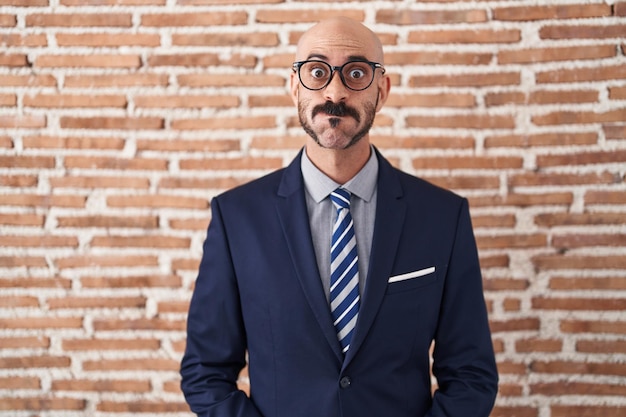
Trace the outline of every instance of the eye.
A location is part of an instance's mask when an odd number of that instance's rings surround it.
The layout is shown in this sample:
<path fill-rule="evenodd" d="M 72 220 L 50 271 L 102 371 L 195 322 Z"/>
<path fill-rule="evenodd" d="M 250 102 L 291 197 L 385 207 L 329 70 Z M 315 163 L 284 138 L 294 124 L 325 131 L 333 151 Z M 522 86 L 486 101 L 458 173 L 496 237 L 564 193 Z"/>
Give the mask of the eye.
<path fill-rule="evenodd" d="M 348 76 L 352 79 L 357 80 L 362 79 L 365 75 L 365 70 L 364 70 L 360 68 L 353 68 L 349 71 Z"/>
<path fill-rule="evenodd" d="M 327 75 L 327 71 L 328 70 L 323 67 L 312 67 L 309 72 L 311 76 L 312 77 L 316 79 L 322 79 L 326 77 Z"/>

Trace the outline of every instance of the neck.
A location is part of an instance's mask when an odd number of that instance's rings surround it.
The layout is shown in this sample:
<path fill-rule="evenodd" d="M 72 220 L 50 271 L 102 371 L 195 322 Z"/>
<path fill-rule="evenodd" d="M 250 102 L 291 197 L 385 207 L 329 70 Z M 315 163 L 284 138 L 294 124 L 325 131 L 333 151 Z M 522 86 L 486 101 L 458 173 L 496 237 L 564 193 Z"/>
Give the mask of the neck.
<path fill-rule="evenodd" d="M 307 142 L 305 150 L 309 159 L 317 168 L 334 181 L 340 184 L 344 184 L 354 177 L 365 165 L 370 158 L 371 150 L 369 143 L 364 137 L 359 143 L 355 144 L 349 148 L 340 150 L 323 148 L 311 140 Z"/>

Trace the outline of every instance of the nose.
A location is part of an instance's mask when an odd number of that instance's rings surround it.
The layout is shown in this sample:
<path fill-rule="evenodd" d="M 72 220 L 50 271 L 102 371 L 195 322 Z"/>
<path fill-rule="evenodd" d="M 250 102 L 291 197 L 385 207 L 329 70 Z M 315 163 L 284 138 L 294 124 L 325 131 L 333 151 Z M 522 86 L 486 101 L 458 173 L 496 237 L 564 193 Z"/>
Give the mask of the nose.
<path fill-rule="evenodd" d="M 348 90 L 343 83 L 341 79 L 340 74 L 336 71 L 334 71 L 331 77 L 329 84 L 324 88 L 323 93 L 326 100 L 331 101 L 335 103 L 345 100 Z"/>

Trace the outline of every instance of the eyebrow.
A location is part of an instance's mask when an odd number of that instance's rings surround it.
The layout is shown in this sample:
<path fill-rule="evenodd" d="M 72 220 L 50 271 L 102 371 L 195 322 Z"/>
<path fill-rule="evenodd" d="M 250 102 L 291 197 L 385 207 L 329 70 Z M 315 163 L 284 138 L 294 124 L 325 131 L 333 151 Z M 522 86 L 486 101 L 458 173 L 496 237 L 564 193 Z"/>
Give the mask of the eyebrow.
<path fill-rule="evenodd" d="M 370 60 L 365 57 L 366 56 L 360 55 L 350 55 L 352 56 L 348 56 L 348 58 L 346 62 L 353 61 L 363 61 L 367 62 Z M 307 58 L 307 60 L 314 59 L 326 60 L 329 58 L 328 57 L 322 54 L 310 54 Z"/>

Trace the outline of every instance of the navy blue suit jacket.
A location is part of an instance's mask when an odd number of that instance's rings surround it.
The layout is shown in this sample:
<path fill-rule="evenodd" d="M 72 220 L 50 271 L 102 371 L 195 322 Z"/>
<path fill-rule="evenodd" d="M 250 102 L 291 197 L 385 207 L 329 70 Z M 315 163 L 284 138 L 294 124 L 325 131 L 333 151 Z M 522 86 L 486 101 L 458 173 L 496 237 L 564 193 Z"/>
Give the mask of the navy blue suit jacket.
<path fill-rule="evenodd" d="M 483 295 L 480 268 L 466 199 L 395 169 L 377 152 L 379 168 L 377 209 L 369 268 L 356 329 L 348 353 L 343 358 L 318 271 L 310 232 L 299 156 L 286 168 L 217 196 L 212 203 L 212 218 L 204 246 L 204 252 L 189 311 L 187 344 L 181 367 L 182 389 L 192 410 L 201 417 L 485 417 L 492 409 L 497 389 L 497 373 Z M 236 387 L 238 373 L 249 362 L 250 398 Z M 429 349 L 434 340 L 432 370 L 438 381 L 438 390 L 431 396 Z"/>

